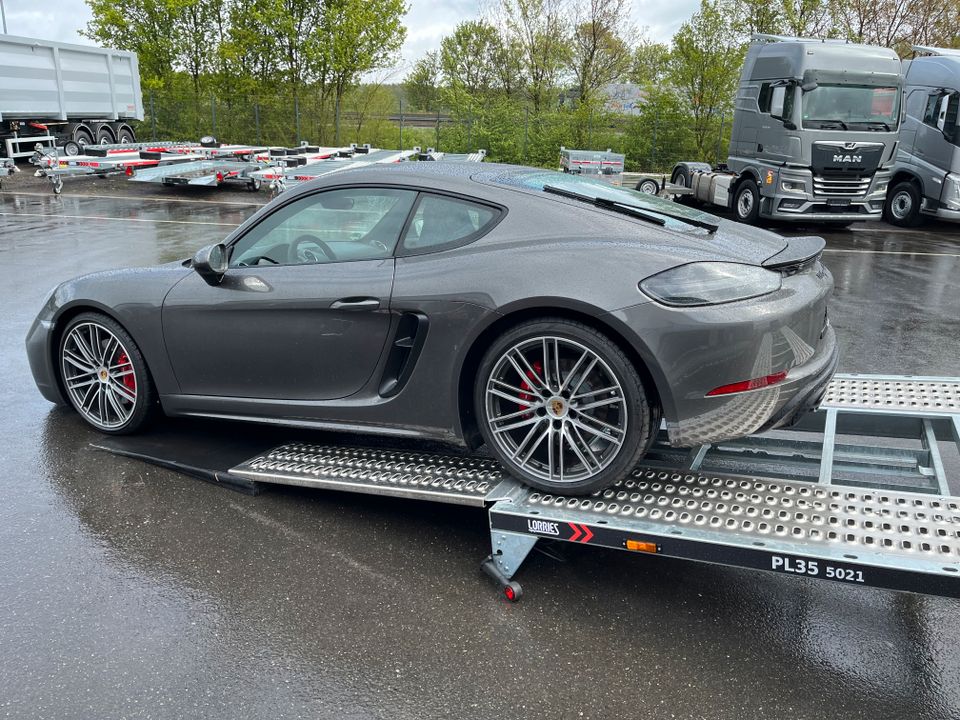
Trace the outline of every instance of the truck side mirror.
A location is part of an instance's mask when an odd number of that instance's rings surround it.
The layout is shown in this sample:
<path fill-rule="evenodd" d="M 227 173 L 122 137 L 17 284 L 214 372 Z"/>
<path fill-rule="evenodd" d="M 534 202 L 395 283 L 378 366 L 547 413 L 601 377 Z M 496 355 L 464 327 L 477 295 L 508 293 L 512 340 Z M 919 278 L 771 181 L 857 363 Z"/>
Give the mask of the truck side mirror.
<path fill-rule="evenodd" d="M 770 109 L 771 116 L 777 119 L 783 120 L 783 114 L 785 101 L 786 87 L 782 86 L 778 86 L 771 88 Z"/>

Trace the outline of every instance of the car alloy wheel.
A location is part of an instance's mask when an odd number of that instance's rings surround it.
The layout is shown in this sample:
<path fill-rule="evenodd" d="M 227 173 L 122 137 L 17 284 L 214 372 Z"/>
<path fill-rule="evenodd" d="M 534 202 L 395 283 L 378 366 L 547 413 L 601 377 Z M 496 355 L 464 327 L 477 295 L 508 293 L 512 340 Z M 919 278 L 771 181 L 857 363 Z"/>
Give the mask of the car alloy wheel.
<path fill-rule="evenodd" d="M 550 317 L 523 322 L 505 331 L 490 343 L 478 367 L 474 389 L 474 406 L 483 440 L 509 473 L 526 484 L 546 492 L 567 495 L 585 495 L 607 488 L 626 477 L 653 443 L 661 423 L 658 403 L 651 401 L 637 366 L 625 349 L 598 328 L 570 318 Z"/>
<path fill-rule="evenodd" d="M 64 387 L 74 407 L 91 425 L 104 430 L 118 430 L 130 424 L 136 410 L 140 384 L 131 358 L 130 351 L 116 334 L 104 325 L 89 321 L 76 324 L 69 329 L 61 345 L 61 368 Z"/>

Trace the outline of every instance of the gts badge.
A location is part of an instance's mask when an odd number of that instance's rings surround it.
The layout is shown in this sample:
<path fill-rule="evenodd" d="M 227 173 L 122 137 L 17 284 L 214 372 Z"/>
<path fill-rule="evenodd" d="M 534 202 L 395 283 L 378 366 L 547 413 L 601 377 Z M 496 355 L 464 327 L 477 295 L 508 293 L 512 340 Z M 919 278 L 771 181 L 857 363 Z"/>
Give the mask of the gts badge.
<path fill-rule="evenodd" d="M 862 155 L 855 155 L 849 154 L 845 155 L 841 154 L 833 154 L 833 162 L 840 163 L 862 163 Z"/>

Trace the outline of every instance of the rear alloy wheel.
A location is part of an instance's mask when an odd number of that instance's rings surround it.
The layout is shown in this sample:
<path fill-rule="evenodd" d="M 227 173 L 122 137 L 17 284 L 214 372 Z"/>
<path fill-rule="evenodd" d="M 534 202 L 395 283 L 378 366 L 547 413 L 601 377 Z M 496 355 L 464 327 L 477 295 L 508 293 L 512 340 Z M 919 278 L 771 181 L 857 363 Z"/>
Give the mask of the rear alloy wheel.
<path fill-rule="evenodd" d="M 756 182 L 748 178 L 741 183 L 737 188 L 734 199 L 734 210 L 736 218 L 739 222 L 752 225 L 757 222 L 759 215 L 760 196 Z"/>
<path fill-rule="evenodd" d="M 72 320 L 64 331 L 59 348 L 59 361 L 62 384 L 71 404 L 89 424 L 106 433 L 123 434 L 134 432 L 146 422 L 154 404 L 154 391 L 142 355 L 131 337 L 121 326 L 110 318 L 96 313 L 83 313 Z"/>
<path fill-rule="evenodd" d="M 484 439 L 510 473 L 527 484 L 547 492 L 573 495 L 588 494 L 609 486 L 626 476 L 649 446 L 657 414 L 651 411 L 639 374 L 618 346 L 603 334 L 582 323 L 563 319 L 527 322 L 505 333 L 492 344 L 480 365 L 475 402 Z"/>
<path fill-rule="evenodd" d="M 888 191 L 884 207 L 884 219 L 895 226 L 904 227 L 916 227 L 923 221 L 920 213 L 921 199 L 920 192 L 914 182 L 900 182 Z"/>

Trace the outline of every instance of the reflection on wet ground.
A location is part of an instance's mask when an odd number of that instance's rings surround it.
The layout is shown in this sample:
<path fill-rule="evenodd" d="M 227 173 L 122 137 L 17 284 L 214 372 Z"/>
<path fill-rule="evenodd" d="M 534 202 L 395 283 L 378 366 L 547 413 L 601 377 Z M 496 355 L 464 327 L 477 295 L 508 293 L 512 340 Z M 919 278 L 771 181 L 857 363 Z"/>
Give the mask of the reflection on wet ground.
<path fill-rule="evenodd" d="M 90 448 L 97 437 L 71 413 L 51 408 L 33 389 L 21 341 L 46 291 L 57 282 L 83 272 L 179 259 L 224 236 L 257 206 L 26 196 L 0 195 L 0 258 L 6 270 L 0 289 L 1 385 L 5 412 L 0 487 L 5 499 L 0 516 L 0 711 L 13 717 L 474 717 L 945 718 L 960 715 L 960 633 L 955 602 L 566 546 L 563 562 L 535 553 L 521 571 L 528 596 L 517 606 L 502 605 L 477 567 L 488 546 L 482 511 L 329 492 L 277 489 L 252 498 Z M 960 236 L 950 227 L 896 233 L 879 226 L 829 234 L 826 261 L 838 284 L 831 315 L 844 349 L 844 371 L 959 375 L 960 295 L 957 280 Z M 217 432 L 256 433 L 256 428 L 217 425 Z"/>

